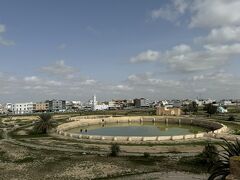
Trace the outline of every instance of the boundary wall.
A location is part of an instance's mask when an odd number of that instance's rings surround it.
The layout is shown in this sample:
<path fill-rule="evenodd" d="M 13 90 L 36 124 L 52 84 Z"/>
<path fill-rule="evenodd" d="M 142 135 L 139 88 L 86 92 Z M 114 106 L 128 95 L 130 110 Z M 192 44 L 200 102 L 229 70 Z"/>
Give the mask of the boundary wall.
<path fill-rule="evenodd" d="M 58 134 L 69 137 L 74 138 L 88 140 L 95 140 L 118 141 L 122 141 L 140 142 L 144 142 L 144 141 L 148 142 L 172 140 L 180 140 L 200 138 L 207 137 L 217 137 L 217 134 L 223 133 L 227 131 L 227 127 L 224 125 L 217 122 L 208 121 L 208 120 L 194 118 L 184 117 L 175 117 L 153 116 L 121 116 L 117 117 L 109 116 L 77 116 L 69 118 L 70 122 L 59 125 L 56 130 Z M 127 123 L 136 122 L 140 123 L 147 122 L 162 122 L 168 124 L 182 124 L 198 126 L 205 128 L 209 130 L 208 132 L 203 132 L 195 134 L 180 135 L 168 136 L 110 136 L 90 135 L 74 133 L 66 132 L 69 130 L 77 127 L 109 123 Z"/>

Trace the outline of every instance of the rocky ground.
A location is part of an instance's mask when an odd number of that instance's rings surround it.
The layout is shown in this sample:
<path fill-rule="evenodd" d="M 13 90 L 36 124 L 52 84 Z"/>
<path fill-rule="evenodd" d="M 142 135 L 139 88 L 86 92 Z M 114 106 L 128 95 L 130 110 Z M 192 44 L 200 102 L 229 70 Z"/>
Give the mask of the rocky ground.
<path fill-rule="evenodd" d="M 146 177 L 143 179 L 161 179 L 166 178 L 175 174 L 177 175 L 181 171 L 181 177 L 198 177 L 203 180 L 206 175 L 190 167 L 179 165 L 176 158 L 169 156 L 162 156 L 146 158 L 142 156 L 132 156 L 110 157 L 107 155 L 85 155 L 84 153 L 74 152 L 67 152 L 51 150 L 37 149 L 16 145 L 13 144 L 4 140 L 0 140 L 0 172 L 1 176 L 0 179 L 27 179 L 25 180 L 40 179 L 98 179 L 102 178 L 107 179 L 117 178 L 124 179 L 139 179 L 139 177 Z M 160 173 L 159 176 L 155 173 Z M 186 172 L 193 172 L 190 174 Z M 191 174 L 193 173 L 199 173 L 197 174 Z M 135 176 L 128 176 L 133 175 Z"/>

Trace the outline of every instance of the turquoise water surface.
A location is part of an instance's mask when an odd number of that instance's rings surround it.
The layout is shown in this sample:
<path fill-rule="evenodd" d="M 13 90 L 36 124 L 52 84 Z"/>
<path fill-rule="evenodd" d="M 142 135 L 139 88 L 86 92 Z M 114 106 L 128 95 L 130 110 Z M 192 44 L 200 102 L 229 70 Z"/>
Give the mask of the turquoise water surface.
<path fill-rule="evenodd" d="M 118 123 L 100 124 L 96 125 L 84 126 L 72 129 L 67 132 L 76 133 L 91 135 L 112 136 L 165 136 L 180 135 L 193 134 L 201 132 L 205 132 L 205 129 L 197 126 L 184 125 L 172 124 L 158 123 L 144 123 L 143 124 L 137 123 Z"/>

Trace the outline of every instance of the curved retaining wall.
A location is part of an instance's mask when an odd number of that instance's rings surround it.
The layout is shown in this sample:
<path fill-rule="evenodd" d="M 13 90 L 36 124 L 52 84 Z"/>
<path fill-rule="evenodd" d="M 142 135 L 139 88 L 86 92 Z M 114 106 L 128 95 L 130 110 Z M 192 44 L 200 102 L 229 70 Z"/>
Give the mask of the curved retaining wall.
<path fill-rule="evenodd" d="M 142 116 L 117 117 L 107 116 L 78 116 L 74 117 L 68 119 L 72 122 L 62 124 L 57 127 L 57 133 L 61 135 L 79 139 L 92 140 L 120 141 L 130 141 L 134 142 L 147 141 L 156 141 L 175 140 L 179 140 L 199 138 L 206 137 L 204 136 L 211 137 L 216 137 L 217 134 L 222 133 L 227 131 L 227 127 L 222 124 L 201 119 L 186 118 L 174 117 L 160 117 L 154 116 L 156 117 Z M 112 123 L 124 123 L 129 122 L 127 123 L 134 122 L 163 122 L 167 124 L 170 123 L 191 125 L 203 127 L 209 129 L 209 132 L 207 133 L 202 132 L 202 133 L 184 135 L 166 136 L 154 136 L 148 137 L 144 136 L 106 136 L 90 135 L 71 133 L 67 132 L 67 130 L 82 126 L 97 124 Z"/>

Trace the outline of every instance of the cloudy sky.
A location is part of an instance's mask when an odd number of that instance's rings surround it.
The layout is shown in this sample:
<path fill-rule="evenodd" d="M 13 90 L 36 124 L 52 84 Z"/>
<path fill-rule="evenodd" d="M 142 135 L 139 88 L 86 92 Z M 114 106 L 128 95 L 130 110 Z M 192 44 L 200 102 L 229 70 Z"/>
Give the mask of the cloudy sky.
<path fill-rule="evenodd" d="M 132 98 L 145 97 L 150 99 L 181 98 L 206 98 L 211 97 L 216 99 L 225 98 L 240 98 L 240 0 L 130 0 L 113 1 L 109 0 L 87 0 L 83 1 L 75 0 L 34 0 L 1 0 L 0 11 L 0 102 L 38 101 L 55 98 L 59 98 L 71 100 L 88 100 L 95 93 L 99 100 L 107 100 L 119 98 Z"/>

